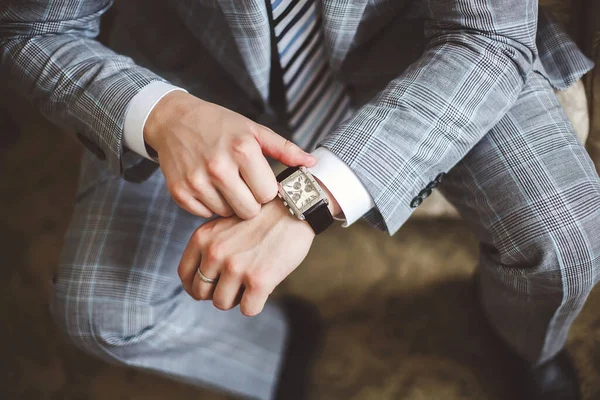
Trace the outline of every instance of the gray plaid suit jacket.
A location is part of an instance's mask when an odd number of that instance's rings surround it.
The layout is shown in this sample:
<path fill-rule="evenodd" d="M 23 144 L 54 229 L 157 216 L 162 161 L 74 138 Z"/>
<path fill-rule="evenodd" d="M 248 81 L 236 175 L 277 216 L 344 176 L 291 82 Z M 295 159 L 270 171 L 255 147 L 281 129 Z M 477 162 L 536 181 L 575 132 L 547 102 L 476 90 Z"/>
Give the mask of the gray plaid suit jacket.
<path fill-rule="evenodd" d="M 376 206 L 365 218 L 375 225 L 393 234 L 412 213 L 411 200 L 440 173 L 448 171 L 490 130 L 513 105 L 528 75 L 533 71 L 541 72 L 556 89 L 564 89 L 590 69 L 592 64 L 548 17 L 539 12 L 536 0 L 321 0 L 325 42 L 330 65 L 342 80 L 350 81 L 353 74 L 344 70 L 345 62 L 353 51 L 365 51 L 370 40 L 399 21 L 398 16 L 422 21 L 423 47 L 419 57 L 405 68 L 397 70 L 380 92 L 358 107 L 353 115 L 320 143 L 332 151 L 353 169 L 373 198 Z M 129 162 L 122 145 L 123 122 L 130 100 L 148 83 L 168 77 L 189 74 L 201 84 L 196 94 L 207 99 L 243 97 L 260 113 L 269 113 L 267 102 L 270 65 L 269 27 L 263 0 L 231 0 L 121 1 L 119 5 L 136 9 L 127 21 L 136 46 L 144 50 L 144 40 L 150 48 L 146 53 L 152 71 L 136 58 L 137 64 L 130 58 L 117 53 L 95 40 L 99 32 L 100 18 L 113 4 L 108 0 L 3 0 L 0 6 L 0 75 L 35 103 L 53 121 L 76 132 L 80 140 L 105 161 L 108 170 L 132 179 L 140 179 L 129 173 L 145 163 L 132 154 Z M 210 60 L 221 69 L 219 79 L 200 71 L 196 75 L 179 62 L 182 54 L 193 55 L 199 65 Z M 398 55 L 389 53 L 389 62 Z"/>

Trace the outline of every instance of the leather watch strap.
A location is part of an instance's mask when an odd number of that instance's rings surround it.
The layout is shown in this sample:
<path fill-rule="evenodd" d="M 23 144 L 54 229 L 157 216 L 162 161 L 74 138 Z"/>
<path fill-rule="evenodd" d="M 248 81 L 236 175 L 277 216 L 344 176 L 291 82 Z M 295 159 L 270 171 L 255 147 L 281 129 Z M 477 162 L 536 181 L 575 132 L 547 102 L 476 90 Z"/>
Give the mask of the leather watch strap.
<path fill-rule="evenodd" d="M 327 229 L 335 221 L 329 210 L 327 205 L 324 200 L 320 200 L 319 202 L 304 212 L 304 215 L 306 220 L 314 231 L 316 235 L 321 233 Z"/>
<path fill-rule="evenodd" d="M 277 178 L 276 178 L 278 182 L 281 182 L 287 178 L 295 172 L 299 170 L 299 167 L 295 166 L 297 167 L 289 167 L 287 168 L 277 175 Z"/>

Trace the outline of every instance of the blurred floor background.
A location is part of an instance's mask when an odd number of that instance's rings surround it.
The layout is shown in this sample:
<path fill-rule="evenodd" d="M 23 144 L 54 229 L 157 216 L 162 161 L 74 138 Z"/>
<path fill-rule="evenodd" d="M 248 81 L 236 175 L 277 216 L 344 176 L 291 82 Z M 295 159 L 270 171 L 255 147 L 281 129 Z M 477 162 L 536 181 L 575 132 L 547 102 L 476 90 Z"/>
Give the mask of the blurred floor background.
<path fill-rule="evenodd" d="M 513 399 L 514 377 L 504 361 L 504 350 L 487 331 L 474 296 L 472 279 L 477 259 L 477 244 L 467 227 L 460 221 L 412 220 L 393 238 L 359 223 L 349 229 L 336 228 L 317 239 L 308 258 L 276 292 L 300 294 L 316 303 L 325 318 L 327 326 L 326 344 L 314 371 L 311 391 L 313 399 L 358 400 L 419 399 Z M 0 98 L 0 249 L 4 260 L 0 285 L 0 342 L 2 346 L 0 361 L 0 399 L 48 399 L 65 400 L 188 399 L 224 400 L 230 397 L 173 382 L 167 379 L 101 362 L 72 347 L 56 332 L 48 311 L 50 280 L 58 260 L 64 234 L 70 217 L 81 149 L 78 143 L 47 122 L 27 104 L 5 92 Z M 582 389 L 587 400 L 600 399 L 600 290 L 596 288 L 570 333 L 568 347 L 580 372 Z"/>

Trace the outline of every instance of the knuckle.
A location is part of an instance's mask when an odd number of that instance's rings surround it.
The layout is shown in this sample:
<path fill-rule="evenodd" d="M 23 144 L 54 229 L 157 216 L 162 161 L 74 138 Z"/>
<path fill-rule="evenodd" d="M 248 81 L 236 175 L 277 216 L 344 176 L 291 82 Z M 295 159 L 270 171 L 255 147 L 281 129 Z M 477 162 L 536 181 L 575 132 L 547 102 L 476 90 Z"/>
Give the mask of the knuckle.
<path fill-rule="evenodd" d="M 199 171 L 195 171 L 188 173 L 186 176 L 186 182 L 188 186 L 198 191 L 202 189 L 205 183 L 205 180 L 202 173 Z"/>
<path fill-rule="evenodd" d="M 220 301 L 214 300 L 213 298 L 213 305 L 218 309 L 223 311 L 227 311 L 231 309 L 233 307 L 224 304 Z"/>
<path fill-rule="evenodd" d="M 290 140 L 286 139 L 285 140 L 284 145 L 284 149 L 287 151 L 295 150 L 296 148 L 296 147 Z"/>
<path fill-rule="evenodd" d="M 232 215 L 233 215 L 233 211 L 232 211 L 230 206 L 225 202 L 221 201 L 214 205 L 214 210 L 216 214 L 222 217 L 228 217 Z"/>
<path fill-rule="evenodd" d="M 243 264 L 237 260 L 232 258 L 231 258 L 227 260 L 226 260 L 224 265 L 225 273 L 232 276 L 238 276 L 242 275 L 243 271 Z"/>
<path fill-rule="evenodd" d="M 262 275 L 257 273 L 252 273 L 254 274 L 249 274 L 246 278 L 246 286 L 249 290 L 257 292 L 265 292 L 267 287 L 266 281 Z"/>
<path fill-rule="evenodd" d="M 204 300 L 195 293 L 193 292 L 190 293 L 188 293 L 192 299 L 193 299 L 197 301 Z"/>
<path fill-rule="evenodd" d="M 260 129 L 257 128 L 258 132 L 264 135 L 269 136 L 274 136 L 272 135 L 278 136 L 272 129 L 266 126 L 260 125 L 259 127 Z"/>
<path fill-rule="evenodd" d="M 256 205 L 250 209 L 249 214 L 249 218 L 254 218 L 258 216 L 261 210 L 261 205 L 257 203 L 256 204 Z"/>
<path fill-rule="evenodd" d="M 202 294 L 196 284 L 191 290 L 191 292 L 190 294 L 193 299 L 197 301 L 202 300 L 203 300 L 202 295 Z"/>
<path fill-rule="evenodd" d="M 197 300 L 201 300 L 203 301 L 210 300 L 212 299 L 210 291 L 199 291 L 198 295 L 197 296 Z"/>
<path fill-rule="evenodd" d="M 168 183 L 167 188 L 171 194 L 172 198 L 178 203 L 182 203 L 185 198 L 188 191 L 188 185 L 183 182 L 179 181 L 174 183 Z"/>
<path fill-rule="evenodd" d="M 192 292 L 192 298 L 197 301 L 199 301 L 206 300 L 205 295 L 201 293 L 198 293 Z"/>
<path fill-rule="evenodd" d="M 247 131 L 252 137 L 257 138 L 261 135 L 261 126 L 263 130 L 267 128 L 257 124 L 251 120 L 247 120 L 247 124 L 246 129 Z"/>
<path fill-rule="evenodd" d="M 241 312 L 244 316 L 249 317 L 253 317 L 257 315 L 259 313 L 254 310 L 250 310 L 245 308 L 241 308 Z"/>
<path fill-rule="evenodd" d="M 205 210 L 203 210 L 198 213 L 199 216 L 204 218 L 207 219 L 211 217 L 212 217 L 213 213 L 211 210 L 207 209 Z"/>
<path fill-rule="evenodd" d="M 209 262 L 220 262 L 223 257 L 223 246 L 217 242 L 213 242 L 208 246 L 206 251 L 205 254 L 206 257 Z"/>
<path fill-rule="evenodd" d="M 211 296 L 206 293 L 202 293 L 198 295 L 197 300 L 200 301 L 207 301 L 211 300 Z"/>
<path fill-rule="evenodd" d="M 192 241 L 197 247 L 202 248 L 205 246 L 206 242 L 206 228 L 203 228 L 203 226 L 201 226 L 193 233 L 192 237 Z"/>
<path fill-rule="evenodd" d="M 278 190 L 277 184 L 275 180 L 274 180 L 268 185 L 267 185 L 257 200 L 262 204 L 266 204 L 272 200 L 277 196 Z"/>
<path fill-rule="evenodd" d="M 229 207 L 225 207 L 224 209 L 219 215 L 223 217 L 230 217 L 234 215 L 234 214 L 233 210 Z"/>
<path fill-rule="evenodd" d="M 207 213 L 208 211 L 209 210 L 205 210 L 197 200 L 193 198 L 186 198 L 180 203 L 181 207 L 185 209 L 187 211 L 192 214 L 198 214 Z"/>
<path fill-rule="evenodd" d="M 181 281 L 183 282 L 185 280 L 186 276 L 185 271 L 182 265 L 180 264 L 177 269 L 178 276 Z"/>
<path fill-rule="evenodd" d="M 224 180 L 227 169 L 227 162 L 222 158 L 218 157 L 214 157 L 207 161 L 206 168 L 208 175 L 212 178 L 218 181 Z"/>
<path fill-rule="evenodd" d="M 244 210 L 241 210 L 239 214 L 240 218 L 247 220 L 252 219 L 259 215 L 259 214 L 261 210 L 261 206 L 258 202 L 253 202 L 253 204 L 246 204 Z"/>
<path fill-rule="evenodd" d="M 251 159 L 256 147 L 252 140 L 246 139 L 248 138 L 238 137 L 233 140 L 232 145 L 232 150 L 235 155 L 237 159 L 246 160 Z"/>

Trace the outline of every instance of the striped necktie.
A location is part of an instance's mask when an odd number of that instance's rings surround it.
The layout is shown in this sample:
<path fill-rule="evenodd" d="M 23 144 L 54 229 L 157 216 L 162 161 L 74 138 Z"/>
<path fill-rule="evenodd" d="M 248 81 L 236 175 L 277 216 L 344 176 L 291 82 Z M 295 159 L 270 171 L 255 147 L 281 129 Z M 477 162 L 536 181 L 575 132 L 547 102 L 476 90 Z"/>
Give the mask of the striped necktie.
<path fill-rule="evenodd" d="M 349 98 L 343 85 L 335 80 L 329 68 L 324 46 L 321 15 L 316 0 L 266 0 L 267 5 L 271 6 L 269 13 L 271 20 L 272 38 L 276 43 L 272 50 L 274 54 L 272 66 L 279 69 L 278 74 L 271 74 L 272 79 L 276 76 L 283 81 L 283 89 L 287 122 L 292 134 L 292 140 L 301 147 L 310 151 L 317 145 L 319 141 L 348 116 L 349 110 Z"/>

